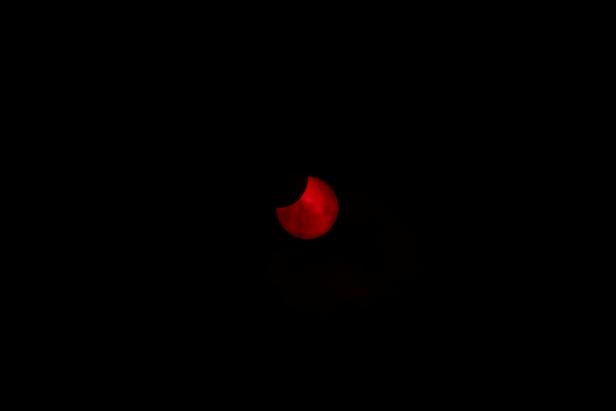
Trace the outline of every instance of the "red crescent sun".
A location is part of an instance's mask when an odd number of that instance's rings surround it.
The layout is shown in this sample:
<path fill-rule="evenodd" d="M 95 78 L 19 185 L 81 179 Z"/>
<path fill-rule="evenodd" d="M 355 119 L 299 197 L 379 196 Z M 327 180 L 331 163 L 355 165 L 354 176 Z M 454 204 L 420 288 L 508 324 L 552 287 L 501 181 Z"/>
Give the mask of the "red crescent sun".
<path fill-rule="evenodd" d="M 318 238 L 330 231 L 337 218 L 339 210 L 339 204 L 334 190 L 324 181 L 315 177 L 308 177 L 308 181 L 306 189 L 300 198 L 294 203 L 286 207 L 277 208 L 276 213 L 279 221 L 283 228 L 290 234 L 298 238 L 306 240 L 310 240 Z"/>

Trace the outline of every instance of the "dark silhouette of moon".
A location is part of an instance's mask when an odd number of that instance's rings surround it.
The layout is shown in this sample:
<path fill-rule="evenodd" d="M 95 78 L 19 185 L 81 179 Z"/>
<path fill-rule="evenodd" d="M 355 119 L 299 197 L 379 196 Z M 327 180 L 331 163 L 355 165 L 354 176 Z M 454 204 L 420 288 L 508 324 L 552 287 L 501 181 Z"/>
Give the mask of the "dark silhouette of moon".
<path fill-rule="evenodd" d="M 337 218 L 339 210 L 339 206 L 337 198 L 332 188 L 324 181 L 315 177 L 308 177 L 308 182 L 305 190 L 301 197 L 294 203 L 286 207 L 277 208 L 276 211 L 279 222 L 287 232 L 295 237 L 305 240 L 310 240 L 318 238 L 326 234 L 333 226 Z"/>

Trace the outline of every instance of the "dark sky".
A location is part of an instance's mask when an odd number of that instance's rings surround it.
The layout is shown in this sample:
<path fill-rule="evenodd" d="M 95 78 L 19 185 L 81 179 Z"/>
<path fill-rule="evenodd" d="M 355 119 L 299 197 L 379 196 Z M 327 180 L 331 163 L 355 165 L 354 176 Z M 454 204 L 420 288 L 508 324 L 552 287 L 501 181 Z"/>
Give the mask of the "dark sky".
<path fill-rule="evenodd" d="M 177 64 L 184 72 L 169 75 L 161 88 L 150 87 L 158 77 L 146 70 L 136 70 L 133 77 L 110 81 L 101 95 L 101 118 L 87 120 L 101 143 L 81 160 L 97 171 L 80 185 L 94 190 L 79 200 L 95 209 L 84 220 L 97 227 L 99 245 L 88 263 L 94 273 L 85 299 L 111 299 L 114 303 L 99 305 L 98 318 L 132 329 L 135 323 L 146 329 L 171 329 L 205 338 L 204 327 L 231 328 L 247 334 L 252 329 L 263 335 L 305 326 L 335 328 L 340 324 L 406 330 L 418 326 L 427 335 L 443 328 L 448 335 L 476 324 L 495 324 L 515 310 L 501 302 L 513 299 L 509 260 L 497 258 L 501 243 L 495 240 L 510 216 L 497 212 L 512 196 L 501 195 L 508 183 L 495 171 L 506 155 L 493 144 L 500 136 L 512 136 L 513 122 L 493 98 L 508 85 L 460 63 L 465 55 L 443 54 L 427 45 L 408 54 L 384 53 L 381 60 L 362 60 L 363 49 L 357 46 L 355 60 L 332 53 L 330 60 L 303 65 L 301 54 L 272 70 L 266 64 L 233 65 L 233 71 L 216 64 L 207 77 L 199 64 Z M 296 241 L 280 230 L 274 211 L 284 193 L 279 180 L 300 180 L 309 174 L 325 179 L 338 193 L 341 208 L 338 223 L 325 238 L 308 242 Z M 250 75 L 244 75 L 242 67 L 250 67 Z"/>
<path fill-rule="evenodd" d="M 563 314 L 548 301 L 560 274 L 548 265 L 537 266 L 527 257 L 544 251 L 536 223 L 525 216 L 536 211 L 538 200 L 520 194 L 528 187 L 516 180 L 527 170 L 521 154 L 536 153 L 535 142 L 551 132 L 552 124 L 536 127 L 531 118 L 542 118 L 550 103 L 538 91 L 555 70 L 536 76 L 537 60 L 520 57 L 489 31 L 478 30 L 475 39 L 462 36 L 468 21 L 455 15 L 444 21 L 440 12 L 430 21 L 415 13 L 380 40 L 370 22 L 356 21 L 370 30 L 361 38 L 339 26 L 343 37 L 335 41 L 324 33 L 320 43 L 313 42 L 318 26 L 305 30 L 302 43 L 278 30 L 267 41 L 249 33 L 230 40 L 228 30 L 171 38 L 175 31 L 161 22 L 159 40 L 139 29 L 139 42 L 130 42 L 123 36 L 104 49 L 89 43 L 66 53 L 79 64 L 68 64 L 62 55 L 35 65 L 62 73 L 49 76 L 56 89 L 41 104 L 61 110 L 49 113 L 59 127 L 33 116 L 32 121 L 45 127 L 43 135 L 75 133 L 76 139 L 61 149 L 72 161 L 51 160 L 54 168 L 64 168 L 62 178 L 41 171 L 41 179 L 49 178 L 51 190 L 40 199 L 58 228 L 48 232 L 57 264 L 43 263 L 41 290 L 47 296 L 36 316 L 48 316 L 54 330 L 39 340 L 66 340 L 62 324 L 74 335 L 68 347 L 86 346 L 87 357 L 118 358 L 117 375 L 137 356 L 151 367 L 158 367 L 162 356 L 191 367 L 204 357 L 227 361 L 259 359 L 258 378 L 267 373 L 274 359 L 306 358 L 316 345 L 331 353 L 329 364 L 337 364 L 338 354 L 352 352 L 352 362 L 362 367 L 365 356 L 379 359 L 392 352 L 391 364 L 407 354 L 413 361 L 404 371 L 411 373 L 418 361 L 438 373 L 450 358 L 474 360 L 473 354 L 499 350 L 502 342 L 513 342 L 497 358 L 514 356 L 521 345 L 532 346 L 535 333 Z M 291 201 L 296 190 L 279 181 L 299 181 L 309 175 L 325 179 L 338 194 L 341 209 L 337 223 L 327 236 L 310 242 L 293 239 L 280 228 L 274 213 L 282 198 Z M 196 31 L 208 26 L 202 22 L 189 26 Z"/>

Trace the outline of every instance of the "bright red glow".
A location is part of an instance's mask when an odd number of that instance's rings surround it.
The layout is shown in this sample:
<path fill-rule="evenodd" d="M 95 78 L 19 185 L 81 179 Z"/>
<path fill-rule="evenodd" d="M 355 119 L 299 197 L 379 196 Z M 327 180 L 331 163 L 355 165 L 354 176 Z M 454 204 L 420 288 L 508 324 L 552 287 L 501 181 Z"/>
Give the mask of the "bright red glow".
<path fill-rule="evenodd" d="M 276 209 L 278 219 L 285 230 L 295 237 L 306 240 L 315 239 L 324 235 L 330 230 L 336 221 L 339 210 L 339 205 L 334 191 L 326 182 L 314 177 L 308 177 L 308 183 L 305 191 L 298 201 L 289 206 Z"/>

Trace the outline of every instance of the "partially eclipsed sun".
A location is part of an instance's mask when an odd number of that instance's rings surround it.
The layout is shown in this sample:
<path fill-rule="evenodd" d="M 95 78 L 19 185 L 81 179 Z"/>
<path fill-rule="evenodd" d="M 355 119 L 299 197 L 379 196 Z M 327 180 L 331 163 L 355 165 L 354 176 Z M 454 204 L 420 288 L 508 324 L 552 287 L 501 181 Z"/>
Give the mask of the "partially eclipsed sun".
<path fill-rule="evenodd" d="M 324 235 L 331 229 L 337 218 L 339 210 L 339 206 L 337 198 L 332 188 L 322 180 L 315 177 L 308 177 L 308 181 L 306 189 L 300 198 L 294 203 L 286 207 L 277 208 L 276 211 L 279 222 L 286 231 L 295 237 L 306 240 L 315 239 Z"/>

